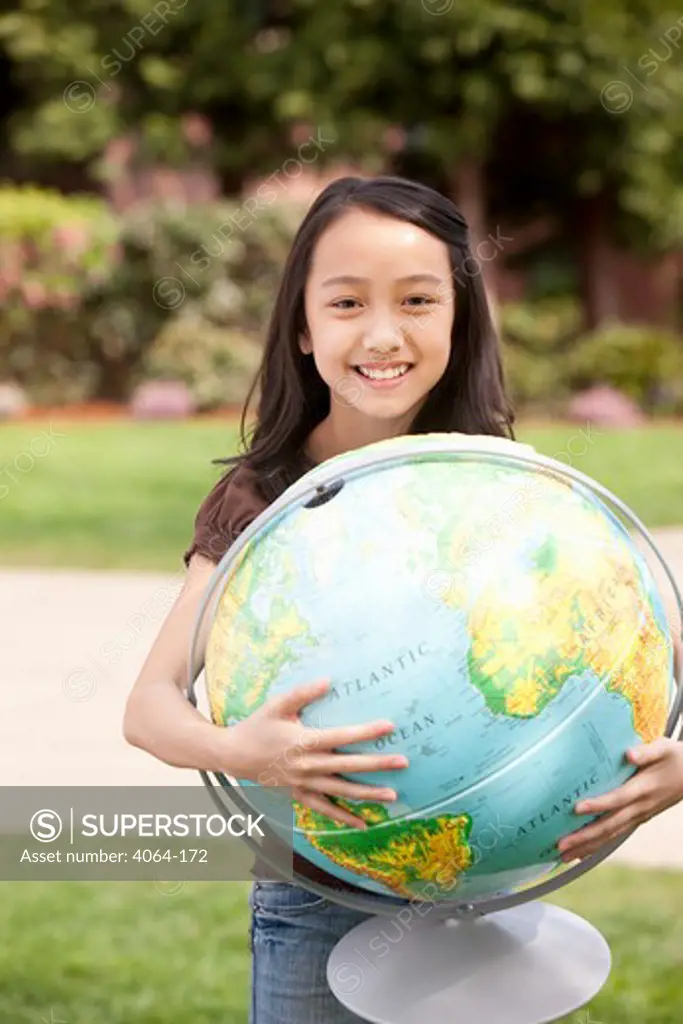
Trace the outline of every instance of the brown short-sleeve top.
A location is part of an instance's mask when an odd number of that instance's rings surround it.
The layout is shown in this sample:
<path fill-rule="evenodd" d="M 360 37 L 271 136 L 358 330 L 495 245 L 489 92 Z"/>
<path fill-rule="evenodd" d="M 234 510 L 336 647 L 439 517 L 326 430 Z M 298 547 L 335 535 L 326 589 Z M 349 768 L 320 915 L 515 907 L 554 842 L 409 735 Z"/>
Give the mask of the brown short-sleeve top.
<path fill-rule="evenodd" d="M 195 531 L 192 543 L 182 557 L 187 567 L 192 556 L 196 551 L 218 564 L 230 546 L 240 534 L 269 504 L 258 491 L 256 472 L 243 464 L 229 469 L 217 482 L 201 504 L 195 519 Z"/>

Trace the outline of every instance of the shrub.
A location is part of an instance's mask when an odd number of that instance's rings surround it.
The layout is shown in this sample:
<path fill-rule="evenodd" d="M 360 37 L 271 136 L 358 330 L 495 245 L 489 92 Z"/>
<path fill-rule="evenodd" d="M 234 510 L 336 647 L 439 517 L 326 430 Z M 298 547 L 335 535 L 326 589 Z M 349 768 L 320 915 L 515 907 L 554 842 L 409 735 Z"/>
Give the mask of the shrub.
<path fill-rule="evenodd" d="M 262 349 L 257 337 L 251 337 L 237 328 L 221 326 L 211 322 L 198 311 L 190 310 L 170 321 L 162 330 L 145 358 L 142 373 L 145 379 L 172 379 L 182 381 L 188 387 L 198 411 L 207 411 L 224 405 L 241 405 L 260 363 Z"/>
<path fill-rule="evenodd" d="M 582 315 L 579 302 L 572 296 L 549 299 L 533 303 L 510 303 L 503 306 L 500 314 L 501 324 L 501 334 L 506 344 L 526 351 L 548 354 L 555 351 L 563 351 L 570 347 L 574 340 L 579 335 Z"/>
<path fill-rule="evenodd" d="M 562 368 L 562 360 L 560 356 L 531 352 L 508 345 L 503 345 L 503 361 L 507 390 L 514 405 L 518 411 L 532 412 L 559 409 L 568 393 L 566 381 Z"/>
<path fill-rule="evenodd" d="M 236 201 L 221 200 L 217 202 L 178 206 L 171 204 L 140 204 L 122 217 L 121 242 L 124 250 L 126 278 L 119 283 L 123 294 L 155 307 L 157 320 L 179 310 L 189 301 L 211 302 L 216 308 L 208 311 L 209 317 L 247 329 L 261 329 L 270 309 L 283 264 L 301 215 L 298 209 L 275 208 L 261 211 L 250 220 Z"/>
<path fill-rule="evenodd" d="M 515 406 L 524 411 L 558 411 L 569 393 L 564 363 L 566 349 L 579 330 L 581 313 L 579 303 L 572 297 L 545 299 L 536 303 L 516 303 L 503 306 L 500 316 L 504 366 L 508 391 Z"/>
<path fill-rule="evenodd" d="M 3 306 L 0 333 L 0 378 L 13 379 L 26 388 L 34 401 L 53 403 L 98 398 L 125 401 L 147 368 L 155 374 L 159 359 L 177 366 L 182 380 L 189 376 L 201 405 L 213 404 L 223 388 L 242 391 L 245 366 L 253 363 L 252 350 L 244 345 L 263 330 L 283 263 L 303 210 L 290 205 L 257 210 L 250 216 L 235 200 L 196 204 L 143 202 L 116 217 L 100 199 L 67 197 L 33 188 L 0 189 L 0 214 L 4 237 L 0 245 L 0 302 Z M 178 348 L 166 339 L 184 336 L 191 346 L 207 346 L 204 370 L 169 355 Z M 224 367 L 226 338 L 233 359 L 229 375 Z M 168 336 L 164 330 L 178 318 L 179 327 Z M 153 345 L 156 355 L 146 358 Z"/>
<path fill-rule="evenodd" d="M 65 197 L 59 193 L 29 187 L 0 187 L 0 376 L 14 379 L 29 390 L 34 400 L 79 399 L 93 386 L 94 376 L 88 365 L 88 342 L 83 327 L 84 309 L 90 295 L 109 281 L 121 259 L 117 225 L 106 204 L 95 198 Z"/>
<path fill-rule="evenodd" d="M 15 302 L 29 310 L 41 309 L 70 310 L 76 308 L 91 289 L 107 281 L 112 268 L 120 261 L 121 252 L 117 243 L 118 229 L 114 218 L 105 203 L 96 198 L 84 197 L 65 197 L 56 192 L 26 186 L 0 188 L 0 223 L 3 227 L 0 242 L 0 300 L 5 304 Z"/>
<path fill-rule="evenodd" d="M 683 339 L 675 333 L 648 324 L 634 325 L 611 323 L 581 338 L 567 359 L 567 375 L 573 391 L 597 384 L 608 384 L 630 396 L 643 408 L 650 412 L 674 413 L 683 411 Z"/>

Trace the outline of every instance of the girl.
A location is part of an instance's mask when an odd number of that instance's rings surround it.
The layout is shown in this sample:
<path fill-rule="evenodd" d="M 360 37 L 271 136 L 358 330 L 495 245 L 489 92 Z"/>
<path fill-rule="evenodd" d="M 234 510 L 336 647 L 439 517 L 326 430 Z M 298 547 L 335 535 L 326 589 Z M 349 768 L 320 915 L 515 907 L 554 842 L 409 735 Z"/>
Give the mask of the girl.
<path fill-rule="evenodd" d="M 333 182 L 312 205 L 294 240 L 273 312 L 260 373 L 249 394 L 241 417 L 242 455 L 221 461 L 235 465 L 214 487 L 197 513 L 193 543 L 184 555 L 188 571 L 184 588 L 161 630 L 128 700 L 124 726 L 125 739 L 171 765 L 223 772 L 242 779 L 276 778 L 302 803 L 350 826 L 364 827 L 364 822 L 335 804 L 330 797 L 392 801 L 397 795 L 393 789 L 355 784 L 340 776 L 359 771 L 396 771 L 408 764 L 404 757 L 336 753 L 336 748 L 392 732 L 392 722 L 379 721 L 323 731 L 304 729 L 297 712 L 326 692 L 327 679 L 305 684 L 287 695 L 269 700 L 249 718 L 228 729 L 211 724 L 186 700 L 187 652 L 199 605 L 216 565 L 239 532 L 309 468 L 341 452 L 400 434 L 445 431 L 513 437 L 513 416 L 505 396 L 499 348 L 464 219 L 450 201 L 420 184 L 389 176 L 368 180 L 348 177 Z M 329 990 L 325 976 L 326 960 L 337 941 L 365 917 L 288 882 L 256 881 L 251 890 L 252 1024 L 351 1024 L 358 1019 L 343 1008 Z M 683 744 L 659 741 L 632 753 L 633 762 L 646 768 L 614 793 L 589 802 L 582 812 L 612 812 L 566 840 L 567 857 L 583 856 L 683 797 Z M 246 411 L 258 383 L 261 395 L 251 442 L 245 440 Z"/>

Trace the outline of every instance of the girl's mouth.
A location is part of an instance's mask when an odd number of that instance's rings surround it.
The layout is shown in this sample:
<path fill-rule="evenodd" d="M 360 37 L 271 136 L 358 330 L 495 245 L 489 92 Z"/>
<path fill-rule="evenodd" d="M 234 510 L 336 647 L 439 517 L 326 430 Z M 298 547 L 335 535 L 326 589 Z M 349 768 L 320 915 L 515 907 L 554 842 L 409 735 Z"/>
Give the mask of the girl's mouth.
<path fill-rule="evenodd" d="M 412 368 L 412 364 L 402 364 L 400 367 L 383 369 L 367 369 L 356 365 L 353 370 L 366 381 L 372 388 L 387 389 L 398 386 L 401 382 L 409 373 Z"/>

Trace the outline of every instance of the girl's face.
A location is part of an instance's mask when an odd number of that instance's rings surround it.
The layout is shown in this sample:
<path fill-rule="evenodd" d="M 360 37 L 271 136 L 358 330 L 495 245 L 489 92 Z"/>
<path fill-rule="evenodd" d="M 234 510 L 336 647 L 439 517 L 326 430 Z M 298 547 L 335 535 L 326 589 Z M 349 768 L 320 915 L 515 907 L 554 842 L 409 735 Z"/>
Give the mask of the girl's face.
<path fill-rule="evenodd" d="M 302 352 L 312 353 L 318 371 L 331 390 L 330 418 L 335 419 L 335 433 L 346 428 L 360 440 L 406 432 L 430 392 L 442 377 L 449 360 L 455 296 L 447 246 L 434 236 L 409 222 L 355 208 L 330 225 L 316 244 L 305 291 L 305 306 L 308 334 L 299 341 Z M 407 372 L 386 382 L 369 379 L 367 373 L 401 369 Z"/>

